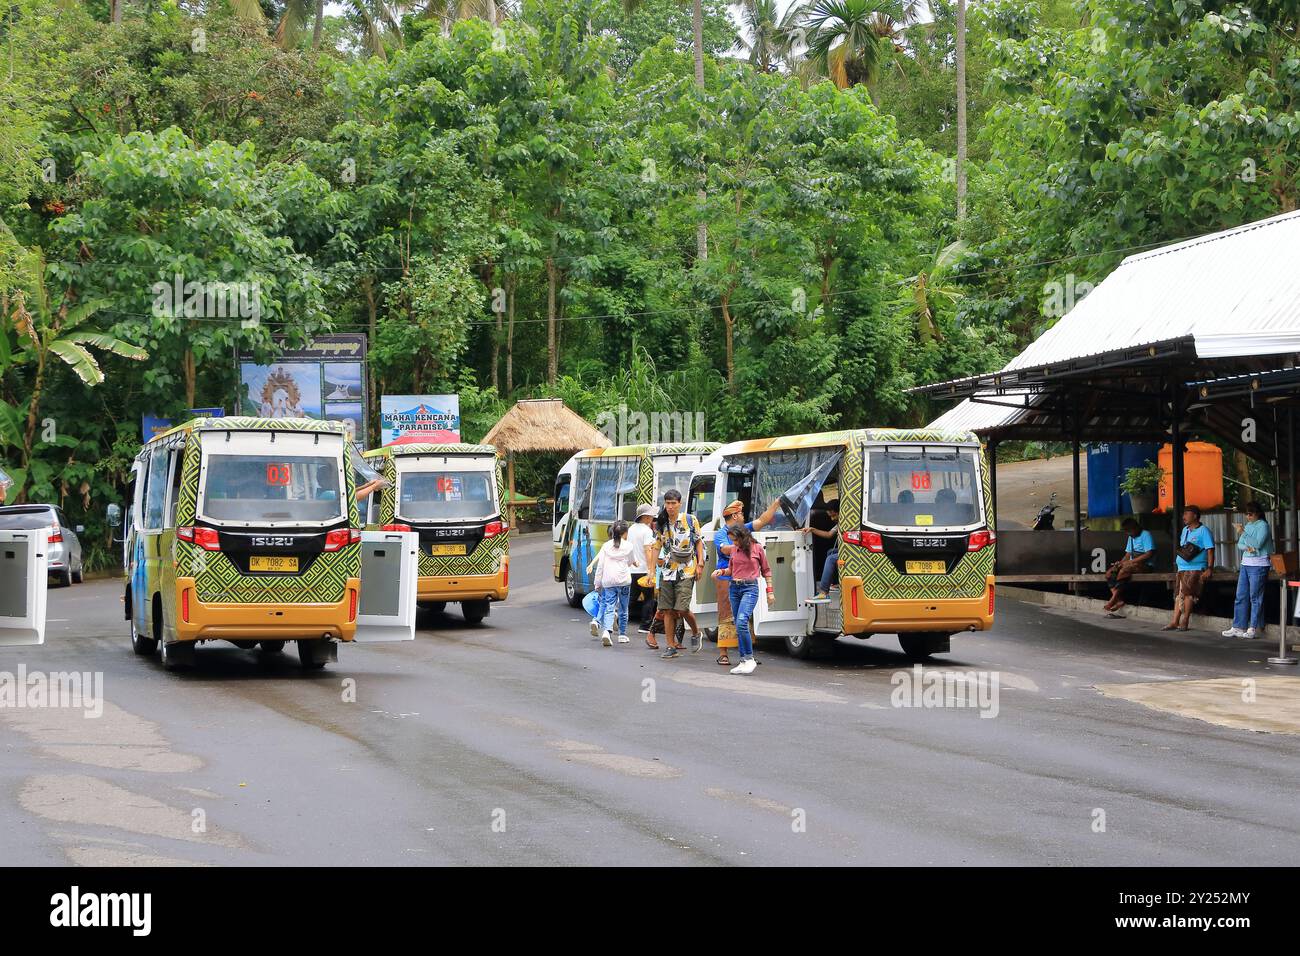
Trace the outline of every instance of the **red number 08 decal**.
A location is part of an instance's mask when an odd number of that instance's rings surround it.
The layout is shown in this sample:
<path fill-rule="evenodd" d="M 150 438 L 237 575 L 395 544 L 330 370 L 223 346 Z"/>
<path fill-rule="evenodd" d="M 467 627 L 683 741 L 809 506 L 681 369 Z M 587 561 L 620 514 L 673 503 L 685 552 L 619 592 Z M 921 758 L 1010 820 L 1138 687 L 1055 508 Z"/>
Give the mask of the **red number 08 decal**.
<path fill-rule="evenodd" d="M 929 490 L 931 487 L 931 476 L 929 472 L 913 472 L 911 476 L 911 485 L 914 490 Z"/>
<path fill-rule="evenodd" d="M 286 486 L 290 484 L 291 478 L 291 471 L 289 465 L 285 464 L 276 464 L 272 463 L 267 465 L 266 476 L 267 485 L 280 486 Z"/>

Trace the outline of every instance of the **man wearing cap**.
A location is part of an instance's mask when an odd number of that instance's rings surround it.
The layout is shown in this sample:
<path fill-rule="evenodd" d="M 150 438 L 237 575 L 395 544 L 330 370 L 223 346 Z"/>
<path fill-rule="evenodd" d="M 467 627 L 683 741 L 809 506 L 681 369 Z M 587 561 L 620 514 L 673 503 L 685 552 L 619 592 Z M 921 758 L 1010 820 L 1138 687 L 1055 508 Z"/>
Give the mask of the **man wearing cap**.
<path fill-rule="evenodd" d="M 734 626 L 724 628 L 724 624 L 732 624 L 730 592 L 729 556 L 734 546 L 728 534 L 729 527 L 743 524 L 751 532 L 768 524 L 773 520 L 778 504 L 775 500 L 764 513 L 752 522 L 743 522 L 744 505 L 742 501 L 734 500 L 723 509 L 721 524 L 713 535 L 714 548 L 717 553 L 717 569 L 713 574 L 717 596 L 718 618 L 718 644 L 720 652 L 717 663 L 724 666 L 730 665 L 727 649 L 739 646 Z"/>
<path fill-rule="evenodd" d="M 633 561 L 631 568 L 635 596 L 641 600 L 641 622 L 639 630 L 648 632 L 656 610 L 656 604 L 653 596 L 654 588 L 653 569 L 657 561 L 657 553 L 654 549 L 656 541 L 653 525 L 657 512 L 655 506 L 646 504 L 637 509 L 635 520 L 628 532 L 628 543 L 633 549 Z M 640 583 L 643 579 L 647 581 L 648 587 Z"/>

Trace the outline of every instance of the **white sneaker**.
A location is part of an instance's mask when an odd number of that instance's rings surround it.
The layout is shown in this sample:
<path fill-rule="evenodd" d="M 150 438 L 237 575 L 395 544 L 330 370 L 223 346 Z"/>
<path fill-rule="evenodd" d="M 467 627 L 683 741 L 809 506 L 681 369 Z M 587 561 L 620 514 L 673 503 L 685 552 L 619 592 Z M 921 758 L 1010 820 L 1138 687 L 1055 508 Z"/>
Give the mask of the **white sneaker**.
<path fill-rule="evenodd" d="M 738 675 L 740 674 L 749 673 L 744 669 L 747 661 L 741 661 L 739 664 L 729 670 L 729 673 Z"/>
<path fill-rule="evenodd" d="M 601 636 L 601 644 L 606 647 L 611 647 L 613 644 L 611 637 L 611 631 L 605 630 Z"/>
<path fill-rule="evenodd" d="M 589 629 L 591 637 L 596 638 L 600 636 L 600 628 L 598 622 L 593 619 L 590 624 L 590 628 Z"/>
<path fill-rule="evenodd" d="M 1230 627 L 1230 628 L 1221 632 L 1224 637 L 1234 638 L 1245 637 L 1247 633 L 1235 627 Z"/>
<path fill-rule="evenodd" d="M 752 658 L 742 661 L 740 668 L 740 674 L 751 674 L 756 670 L 757 662 Z"/>
<path fill-rule="evenodd" d="M 1239 635 L 1247 640 L 1254 639 L 1258 636 L 1256 629 L 1250 626 L 1243 634 Z"/>
<path fill-rule="evenodd" d="M 617 639 L 618 644 L 625 644 L 630 643 L 630 638 L 625 634 L 620 634 Z"/>

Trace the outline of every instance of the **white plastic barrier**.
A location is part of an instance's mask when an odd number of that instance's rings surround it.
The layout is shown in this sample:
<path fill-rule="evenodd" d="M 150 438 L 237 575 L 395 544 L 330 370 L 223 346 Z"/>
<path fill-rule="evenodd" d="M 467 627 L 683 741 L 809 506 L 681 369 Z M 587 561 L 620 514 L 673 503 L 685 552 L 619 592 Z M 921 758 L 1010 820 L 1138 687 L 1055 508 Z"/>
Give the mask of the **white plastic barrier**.
<path fill-rule="evenodd" d="M 0 646 L 42 645 L 45 637 L 48 572 L 46 546 L 48 532 L 44 529 L 32 530 L 0 530 Z"/>
<path fill-rule="evenodd" d="M 355 641 L 361 643 L 413 640 L 415 632 L 418 574 L 418 532 L 362 531 L 362 554 L 360 596 Z"/>

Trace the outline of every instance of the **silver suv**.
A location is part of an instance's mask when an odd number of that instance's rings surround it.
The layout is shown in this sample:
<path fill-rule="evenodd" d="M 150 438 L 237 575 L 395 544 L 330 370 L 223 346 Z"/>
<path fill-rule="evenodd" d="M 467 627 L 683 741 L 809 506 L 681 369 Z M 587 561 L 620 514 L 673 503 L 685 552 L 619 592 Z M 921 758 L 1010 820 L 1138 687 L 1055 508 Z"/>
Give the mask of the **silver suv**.
<path fill-rule="evenodd" d="M 63 512 L 57 506 L 34 504 L 28 505 L 0 506 L 0 530 L 33 530 L 45 528 L 49 531 L 47 552 L 49 572 L 65 587 L 83 581 L 83 555 L 78 533 L 85 531 L 82 526 L 70 527 Z"/>

